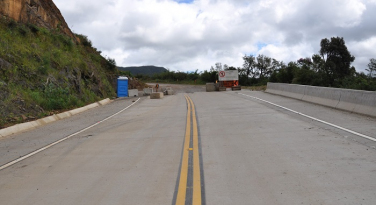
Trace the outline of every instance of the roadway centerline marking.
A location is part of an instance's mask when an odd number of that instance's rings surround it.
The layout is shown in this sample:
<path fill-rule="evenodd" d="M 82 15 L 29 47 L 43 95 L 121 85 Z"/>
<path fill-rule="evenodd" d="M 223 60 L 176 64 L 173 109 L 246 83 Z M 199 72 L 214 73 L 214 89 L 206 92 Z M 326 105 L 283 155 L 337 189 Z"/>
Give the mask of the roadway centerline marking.
<path fill-rule="evenodd" d="M 1 166 L 0 169 L 0 171 L 17 163 L 26 159 L 43 151 L 49 148 L 66 140 L 87 130 L 101 123 L 106 121 L 115 116 L 126 110 L 135 104 L 141 99 L 139 97 L 137 100 L 127 107 L 112 115 L 88 127 L 83 129 L 64 138 L 52 143 L 37 150 L 19 158 Z"/>
<path fill-rule="evenodd" d="M 179 182 L 177 192 L 176 200 L 175 205 L 185 205 L 187 204 L 200 205 L 202 204 L 201 176 L 200 161 L 199 149 L 198 128 L 196 115 L 195 111 L 195 107 L 193 102 L 189 96 L 185 95 L 186 100 L 187 104 L 187 118 L 185 138 L 184 142 L 180 172 Z M 189 174 L 192 170 L 193 174 L 191 178 Z M 192 140 L 192 145 L 190 148 L 190 143 Z M 190 161 L 193 163 L 189 166 Z M 188 185 L 193 186 L 188 188 Z"/>
<path fill-rule="evenodd" d="M 188 95 L 188 98 L 192 106 L 192 110 L 193 130 L 193 197 L 192 204 L 197 205 L 201 204 L 202 201 L 201 196 L 201 181 L 200 166 L 198 138 L 198 133 L 197 120 L 195 111 L 195 107 L 190 97 Z"/>
<path fill-rule="evenodd" d="M 179 184 L 178 188 L 178 192 L 176 200 L 176 205 L 185 205 L 186 193 L 187 188 L 188 172 L 189 151 L 189 143 L 191 135 L 191 107 L 189 102 L 188 104 L 188 100 L 187 96 L 185 96 L 187 103 L 187 115 L 186 130 L 184 143 L 183 150 L 181 166 Z"/>
<path fill-rule="evenodd" d="M 293 110 L 282 106 L 259 98 L 241 93 L 237 93 L 244 96 L 245 96 L 261 101 L 272 105 L 283 109 L 294 113 L 300 115 L 318 122 L 322 123 L 347 132 L 358 136 L 372 141 L 376 142 L 376 139 L 372 137 L 362 134 L 346 128 L 330 123 L 319 119 Z"/>

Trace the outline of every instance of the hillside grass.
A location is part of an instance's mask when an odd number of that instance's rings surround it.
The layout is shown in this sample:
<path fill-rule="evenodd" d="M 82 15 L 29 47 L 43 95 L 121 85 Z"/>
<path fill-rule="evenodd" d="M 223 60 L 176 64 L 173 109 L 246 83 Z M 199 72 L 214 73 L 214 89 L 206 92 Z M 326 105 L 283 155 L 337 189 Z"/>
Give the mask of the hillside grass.
<path fill-rule="evenodd" d="M 78 35 L 76 40 L 62 34 L 57 30 L 49 30 L 31 25 L 19 24 L 11 20 L 1 17 L 0 20 L 0 60 L 3 62 L 0 67 L 0 128 L 16 123 L 30 120 L 48 115 L 59 110 L 64 110 L 79 107 L 99 100 L 103 98 L 115 96 L 115 91 L 112 79 L 116 78 L 116 66 L 114 60 L 102 57 L 97 49 L 92 46 L 90 41 L 86 36 Z"/>

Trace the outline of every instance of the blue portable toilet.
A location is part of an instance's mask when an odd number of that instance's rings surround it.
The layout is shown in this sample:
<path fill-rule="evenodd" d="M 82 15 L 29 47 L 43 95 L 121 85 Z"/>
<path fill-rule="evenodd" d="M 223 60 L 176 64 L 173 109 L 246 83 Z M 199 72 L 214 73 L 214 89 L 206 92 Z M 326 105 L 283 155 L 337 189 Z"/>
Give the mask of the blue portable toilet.
<path fill-rule="evenodd" d="M 117 97 L 128 97 L 128 78 L 126 77 L 120 76 L 119 78 L 118 76 L 117 83 Z"/>

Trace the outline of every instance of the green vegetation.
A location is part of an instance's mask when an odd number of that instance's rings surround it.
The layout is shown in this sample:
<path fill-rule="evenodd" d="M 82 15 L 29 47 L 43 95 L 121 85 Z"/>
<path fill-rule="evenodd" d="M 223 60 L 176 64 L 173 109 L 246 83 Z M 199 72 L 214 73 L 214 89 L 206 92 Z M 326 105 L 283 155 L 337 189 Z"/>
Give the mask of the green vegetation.
<path fill-rule="evenodd" d="M 289 62 L 288 65 L 273 58 L 262 55 L 254 56 L 251 55 L 243 57 L 244 62 L 243 67 L 234 68 L 225 64 L 218 63 L 211 67 L 209 71 L 184 73 L 182 72 L 166 71 L 162 73 L 149 76 L 139 74 L 135 76 L 143 81 L 156 82 L 179 83 L 193 84 L 192 82 L 199 84 L 210 82 L 214 82 L 218 79 L 217 70 L 232 70 L 237 69 L 239 72 L 239 83 L 243 86 L 257 86 L 249 88 L 257 90 L 263 89 L 267 82 L 289 83 L 318 86 L 334 87 L 352 89 L 376 91 L 376 59 L 371 59 L 366 70 L 368 74 L 361 72 L 356 72 L 356 70 L 351 64 L 356 58 L 350 54 L 346 46 L 344 39 L 339 37 L 334 37 L 330 39 L 322 39 L 319 54 L 315 54 L 310 58 L 302 58 L 294 62 Z"/>
<path fill-rule="evenodd" d="M 182 84 L 205 84 L 206 82 L 210 82 L 215 81 L 216 75 L 216 71 L 213 75 L 213 79 L 207 78 L 206 79 L 207 74 L 207 70 L 203 73 L 198 73 L 198 69 L 194 72 L 178 72 L 166 70 L 166 71 L 162 73 L 158 73 L 151 76 L 147 75 L 138 74 L 134 76 L 135 78 L 140 79 L 145 82 L 167 83 Z"/>
<path fill-rule="evenodd" d="M 78 39 L 73 39 L 62 34 L 57 30 L 52 31 L 32 25 L 19 24 L 14 21 L 1 17 L 0 23 L 0 128 L 10 124 L 32 119 L 48 115 L 57 110 L 69 109 L 91 103 L 100 99 L 115 96 L 115 92 L 114 85 L 117 73 L 115 60 L 102 57 L 97 49 L 93 47 L 91 42 L 85 35 L 76 35 Z"/>

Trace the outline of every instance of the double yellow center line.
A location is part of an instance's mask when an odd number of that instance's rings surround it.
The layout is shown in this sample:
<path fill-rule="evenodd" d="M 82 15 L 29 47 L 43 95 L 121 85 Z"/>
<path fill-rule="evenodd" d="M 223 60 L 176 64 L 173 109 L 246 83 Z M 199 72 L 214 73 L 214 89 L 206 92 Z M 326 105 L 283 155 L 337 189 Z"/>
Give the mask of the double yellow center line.
<path fill-rule="evenodd" d="M 176 205 L 183 205 L 187 204 L 200 205 L 202 204 L 201 187 L 200 159 L 199 152 L 198 130 L 195 109 L 193 102 L 189 96 L 185 95 L 188 107 L 187 116 L 187 120 L 186 129 L 182 159 L 179 182 L 178 190 L 176 200 Z M 192 162 L 191 166 L 191 170 L 193 173 L 193 177 L 189 177 L 190 161 Z M 192 184 L 193 186 L 189 188 L 188 184 Z M 189 181 L 191 179 L 193 183 Z M 192 157 L 192 160 L 189 158 Z"/>

